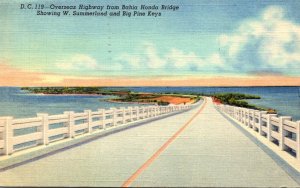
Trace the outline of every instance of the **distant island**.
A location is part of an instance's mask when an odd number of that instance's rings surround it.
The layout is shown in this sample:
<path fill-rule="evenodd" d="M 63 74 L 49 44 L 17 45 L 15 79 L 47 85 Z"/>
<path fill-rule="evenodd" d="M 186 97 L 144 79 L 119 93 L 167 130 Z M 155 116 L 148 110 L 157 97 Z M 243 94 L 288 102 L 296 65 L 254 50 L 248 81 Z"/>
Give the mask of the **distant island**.
<path fill-rule="evenodd" d="M 22 87 L 21 90 L 25 90 L 31 93 L 40 94 L 49 94 L 58 95 L 77 94 L 96 95 L 111 95 L 118 94 L 118 91 L 112 91 L 107 89 L 103 87 Z M 121 92 L 124 93 L 122 92 L 127 92 L 129 91 L 125 90 Z"/>
<path fill-rule="evenodd" d="M 160 105 L 179 104 L 189 104 L 198 101 L 201 97 L 197 95 L 178 94 L 158 93 L 153 93 L 133 92 L 129 90 L 125 89 L 114 89 L 102 87 L 22 87 L 21 90 L 25 90 L 31 93 L 37 94 L 52 95 L 109 95 L 116 96 L 116 98 L 106 100 L 110 102 L 127 103 L 133 103 L 154 104 Z"/>
<path fill-rule="evenodd" d="M 106 100 L 110 102 L 125 103 L 133 103 L 154 104 L 158 105 L 181 104 L 189 104 L 194 103 L 200 100 L 202 96 L 208 96 L 213 98 L 216 102 L 229 105 L 267 111 L 269 113 L 276 113 L 275 109 L 268 108 L 268 109 L 256 106 L 248 103 L 245 99 L 259 99 L 262 97 L 255 95 L 236 93 L 223 93 L 211 94 L 191 92 L 180 93 L 176 92 L 156 93 L 134 92 L 128 89 L 124 88 L 118 88 L 96 87 L 22 87 L 21 90 L 25 90 L 31 93 L 37 94 L 54 95 L 108 95 L 115 96 L 115 98 Z"/>

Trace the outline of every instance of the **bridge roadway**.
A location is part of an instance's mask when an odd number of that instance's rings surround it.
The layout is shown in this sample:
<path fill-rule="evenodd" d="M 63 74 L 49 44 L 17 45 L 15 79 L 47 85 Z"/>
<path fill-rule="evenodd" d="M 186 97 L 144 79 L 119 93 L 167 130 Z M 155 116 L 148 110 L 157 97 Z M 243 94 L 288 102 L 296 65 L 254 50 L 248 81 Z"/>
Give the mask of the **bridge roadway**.
<path fill-rule="evenodd" d="M 212 100 L 208 98 L 204 108 L 198 107 L 190 111 L 110 135 L 86 144 L 13 168 L 0 173 L 0 186 L 7 186 L 245 186 L 249 187 L 258 186 L 276 187 L 283 186 L 299 186 L 277 163 L 254 143 L 220 114 L 213 106 Z"/>

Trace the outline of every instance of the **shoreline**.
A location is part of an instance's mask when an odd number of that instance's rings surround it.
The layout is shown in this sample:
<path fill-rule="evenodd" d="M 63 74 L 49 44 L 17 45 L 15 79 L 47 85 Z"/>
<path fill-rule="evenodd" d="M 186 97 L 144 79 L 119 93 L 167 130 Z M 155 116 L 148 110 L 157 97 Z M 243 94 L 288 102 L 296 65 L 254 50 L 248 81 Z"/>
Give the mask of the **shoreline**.
<path fill-rule="evenodd" d="M 109 100 L 105 100 L 105 101 L 113 103 L 122 104 L 135 104 L 150 105 L 158 105 L 156 103 L 152 102 L 146 103 L 148 102 L 137 102 L 139 101 L 133 102 L 128 102 L 120 101 L 116 101 L 113 99 L 107 99 Z"/>
<path fill-rule="evenodd" d="M 104 96 L 106 95 L 100 94 L 51 94 L 37 93 L 24 93 L 27 95 L 31 95 L 46 96 Z"/>
<path fill-rule="evenodd" d="M 295 105 L 299 100 L 298 93 L 298 89 L 294 86 L 284 86 L 287 88 L 292 88 L 289 90 L 281 89 L 279 88 L 283 86 L 267 86 L 263 90 L 255 92 L 251 92 L 254 94 L 262 96 L 262 100 L 263 104 L 256 104 L 249 101 L 247 102 L 258 106 L 267 108 L 276 109 L 277 113 L 284 115 L 291 116 L 295 119 L 300 120 L 300 117 L 298 111 L 299 107 Z M 90 96 L 95 98 L 99 97 L 103 102 L 106 97 L 102 97 L 101 95 L 97 94 L 43 94 L 39 94 L 31 92 L 25 92 L 25 90 L 21 90 L 20 87 L 2 87 L 3 91 L 14 91 L 11 93 L 15 93 L 15 89 L 16 91 L 20 90 L 22 92 L 17 92 L 17 95 L 38 95 L 45 96 L 49 95 L 50 96 L 54 95 L 59 97 L 60 96 Z M 285 98 L 286 103 L 284 104 L 275 101 L 283 100 L 277 96 L 270 98 L 270 93 L 275 91 L 278 93 L 282 93 Z M 223 87 L 215 91 L 214 89 L 208 90 L 211 94 L 216 93 L 229 92 L 226 90 L 222 89 Z M 196 92 L 203 93 L 207 90 L 202 90 L 203 87 L 199 86 L 200 90 L 191 90 L 187 89 L 186 92 Z M 170 89 L 165 92 L 177 92 L 181 91 L 180 89 L 176 90 L 176 87 L 174 90 Z M 253 90 L 243 90 L 237 91 L 243 93 L 252 94 L 248 92 Z M 125 104 L 125 102 L 113 101 L 107 101 L 113 103 Z M 291 111 L 289 107 L 288 109 L 282 106 L 285 105 L 291 105 Z M 158 91 L 154 90 L 152 91 L 162 93 L 158 87 Z M 130 104 L 138 104 L 140 103 L 133 102 Z M 141 91 L 145 91 L 150 92 L 142 88 Z M 230 92 L 236 92 L 236 90 L 230 90 Z M 107 98 L 112 98 L 111 96 L 107 96 Z M 207 87 L 210 88 L 217 88 L 215 87 Z M 244 87 L 237 87 L 239 88 L 246 88 Z M 261 85 L 260 88 L 264 88 Z M 270 90 L 269 88 L 275 88 Z M 135 91 L 139 93 L 139 90 Z M 126 86 L 122 88 L 127 88 Z M 285 95 L 288 93 L 289 95 Z M 294 95 L 290 95 L 292 93 Z M 81 98 L 84 99 L 84 97 Z"/>

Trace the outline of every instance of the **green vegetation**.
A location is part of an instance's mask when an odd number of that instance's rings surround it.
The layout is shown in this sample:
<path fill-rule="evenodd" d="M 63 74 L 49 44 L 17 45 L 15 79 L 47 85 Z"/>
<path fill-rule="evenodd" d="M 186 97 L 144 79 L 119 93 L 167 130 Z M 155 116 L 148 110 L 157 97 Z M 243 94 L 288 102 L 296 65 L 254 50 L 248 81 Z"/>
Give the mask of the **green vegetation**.
<path fill-rule="evenodd" d="M 163 101 L 158 101 L 157 104 L 160 105 L 165 106 L 171 104 L 169 102 Z"/>
<path fill-rule="evenodd" d="M 160 105 L 168 105 L 170 104 L 173 97 L 178 99 L 179 98 L 187 98 L 192 101 L 197 101 L 201 99 L 201 98 L 197 96 L 193 96 L 181 94 L 173 94 L 155 93 L 140 93 L 130 92 L 125 95 L 124 95 L 120 98 L 114 99 L 109 101 L 124 102 L 129 102 L 148 103 L 154 103 Z"/>
<path fill-rule="evenodd" d="M 126 95 L 122 98 L 122 102 L 133 102 L 137 100 L 138 98 L 139 100 L 139 94 L 136 94 L 128 93 L 128 95 Z"/>
<path fill-rule="evenodd" d="M 248 108 L 260 110 L 266 110 L 276 112 L 274 109 L 266 109 L 255 106 L 250 104 L 243 99 L 260 99 L 260 96 L 254 95 L 245 94 L 237 93 L 227 93 L 209 94 L 192 92 L 182 93 L 175 92 L 157 93 L 138 93 L 128 90 L 128 88 L 117 88 L 95 87 L 24 87 L 20 89 L 33 93 L 40 94 L 76 94 L 99 95 L 112 95 L 117 96 L 120 98 L 110 99 L 110 101 L 121 102 L 132 102 L 151 103 L 155 103 L 159 105 L 167 105 L 171 103 L 164 99 L 162 100 L 158 97 L 166 96 L 170 96 L 180 98 L 189 98 L 195 102 L 199 101 L 201 98 L 201 96 L 210 96 L 220 101 L 221 103 L 235 106 Z"/>
<path fill-rule="evenodd" d="M 81 94 L 100 95 L 119 95 L 126 94 L 129 92 L 127 91 L 119 91 L 107 90 L 106 88 L 102 87 L 24 87 L 20 89 L 23 90 L 25 90 L 31 92 L 31 93 L 42 94 Z"/>
<path fill-rule="evenodd" d="M 243 100 L 244 99 L 260 99 L 260 96 L 254 95 L 245 94 L 237 93 L 219 93 L 221 94 L 217 94 L 213 95 L 214 98 L 219 100 L 221 103 L 235 106 L 247 108 L 261 110 L 265 110 L 265 109 L 258 107 L 254 105 L 249 104 L 248 102 Z"/>
<path fill-rule="evenodd" d="M 235 101 L 239 100 L 248 99 L 260 99 L 260 96 L 254 95 L 245 94 L 237 93 L 219 93 L 221 94 L 216 94 L 212 96 L 218 99 L 224 103 L 226 104 L 230 104 Z"/>
<path fill-rule="evenodd" d="M 56 95 L 71 94 L 78 95 L 82 94 L 89 95 L 111 95 L 118 96 L 118 98 L 112 99 L 108 99 L 109 101 L 118 102 L 128 102 L 151 103 L 155 103 L 159 105 L 167 105 L 171 103 L 165 99 L 161 100 L 156 98 L 158 98 L 164 96 L 170 96 L 182 98 L 188 98 L 193 99 L 197 101 L 200 100 L 200 96 L 186 95 L 181 94 L 177 93 L 175 94 L 168 94 L 146 93 L 138 93 L 132 92 L 126 88 L 116 88 L 94 87 L 24 87 L 20 90 L 25 90 L 31 93 L 40 94 L 51 94 Z"/>
<path fill-rule="evenodd" d="M 120 98 L 112 100 L 114 101 L 127 102 L 132 102 L 149 103 L 155 103 L 159 105 L 168 105 L 169 103 L 169 102 L 157 100 L 153 98 L 155 98 L 161 96 L 160 94 L 148 94 L 138 93 L 130 92 Z"/>

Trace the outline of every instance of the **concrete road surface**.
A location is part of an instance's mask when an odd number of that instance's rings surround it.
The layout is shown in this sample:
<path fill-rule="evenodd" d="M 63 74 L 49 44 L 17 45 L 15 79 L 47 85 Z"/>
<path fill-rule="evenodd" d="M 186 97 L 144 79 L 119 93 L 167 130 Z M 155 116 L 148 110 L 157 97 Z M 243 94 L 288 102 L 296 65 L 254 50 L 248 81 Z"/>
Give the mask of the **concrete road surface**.
<path fill-rule="evenodd" d="M 270 186 L 274 187 L 285 186 L 300 186 L 263 151 L 222 116 L 213 106 L 212 102 L 209 98 L 204 108 L 199 111 L 201 107 L 192 110 L 181 114 L 163 119 L 111 135 L 65 151 L 0 173 L 0 186 L 120 186 L 124 185 L 131 186 L 243 186 L 251 187 L 256 186 Z"/>

